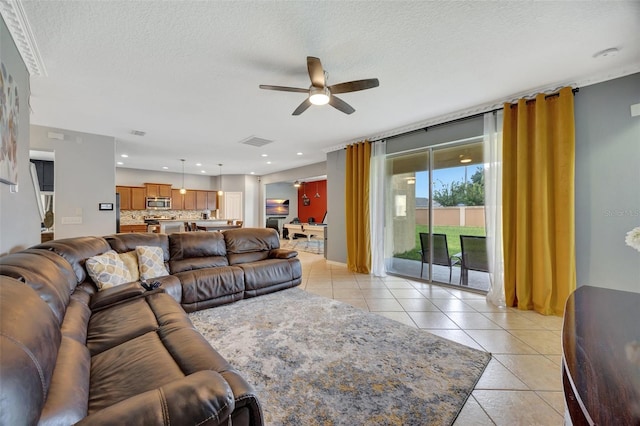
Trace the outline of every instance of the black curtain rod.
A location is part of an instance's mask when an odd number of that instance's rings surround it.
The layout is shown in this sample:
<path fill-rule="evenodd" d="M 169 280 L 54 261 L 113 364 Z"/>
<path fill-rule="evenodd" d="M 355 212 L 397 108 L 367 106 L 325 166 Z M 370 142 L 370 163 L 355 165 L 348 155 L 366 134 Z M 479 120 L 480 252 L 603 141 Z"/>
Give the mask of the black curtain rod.
<path fill-rule="evenodd" d="M 488 110 L 468 116 L 463 117 L 421 128 L 395 135 L 370 141 L 371 142 L 376 142 L 382 140 L 389 140 L 408 135 L 413 133 L 422 132 L 426 132 L 430 129 L 445 125 L 448 125 L 476 118 L 482 116 L 487 113 L 495 113 L 503 109 L 503 107 Z M 552 97 L 559 96 L 559 92 L 545 95 L 545 100 Z M 573 88 L 572 92 L 574 95 L 579 92 L 579 88 Z M 517 106 L 517 104 L 512 103 L 511 108 Z M 534 99 L 530 99 L 526 101 L 529 102 L 536 100 Z"/>

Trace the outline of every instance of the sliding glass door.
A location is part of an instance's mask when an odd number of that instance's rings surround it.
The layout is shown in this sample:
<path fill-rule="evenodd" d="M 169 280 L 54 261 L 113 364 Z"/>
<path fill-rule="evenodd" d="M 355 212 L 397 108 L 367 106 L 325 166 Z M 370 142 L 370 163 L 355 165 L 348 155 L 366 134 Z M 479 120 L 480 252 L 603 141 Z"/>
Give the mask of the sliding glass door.
<path fill-rule="evenodd" d="M 455 285 L 462 285 L 481 290 L 488 290 L 488 275 L 473 264 L 474 269 L 470 270 L 471 260 L 476 261 L 477 253 L 473 259 L 469 258 L 469 249 L 465 254 L 467 262 L 463 262 L 462 242 L 467 241 L 466 248 L 479 239 L 467 240 L 465 236 L 484 237 L 484 182 L 482 141 L 477 139 L 458 143 L 445 144 L 409 152 L 387 156 L 387 195 L 385 252 L 387 271 L 400 275 Z"/>

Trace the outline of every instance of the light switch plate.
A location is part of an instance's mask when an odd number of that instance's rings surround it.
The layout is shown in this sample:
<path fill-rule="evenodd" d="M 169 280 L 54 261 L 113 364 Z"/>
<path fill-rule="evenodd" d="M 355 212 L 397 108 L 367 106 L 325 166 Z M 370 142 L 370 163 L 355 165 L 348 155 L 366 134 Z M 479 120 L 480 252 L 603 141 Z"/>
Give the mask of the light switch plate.
<path fill-rule="evenodd" d="M 82 217 L 62 217 L 62 219 L 61 221 L 63 225 L 69 225 L 78 224 L 82 224 Z"/>

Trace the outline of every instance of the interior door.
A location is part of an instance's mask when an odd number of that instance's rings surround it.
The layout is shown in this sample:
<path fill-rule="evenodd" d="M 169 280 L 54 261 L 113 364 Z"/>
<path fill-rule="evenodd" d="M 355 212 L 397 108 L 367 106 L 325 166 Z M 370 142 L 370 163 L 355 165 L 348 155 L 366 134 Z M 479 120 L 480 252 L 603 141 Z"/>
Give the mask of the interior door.
<path fill-rule="evenodd" d="M 243 220 L 243 192 L 225 192 L 223 195 L 222 200 L 224 216 L 225 219 Z"/>

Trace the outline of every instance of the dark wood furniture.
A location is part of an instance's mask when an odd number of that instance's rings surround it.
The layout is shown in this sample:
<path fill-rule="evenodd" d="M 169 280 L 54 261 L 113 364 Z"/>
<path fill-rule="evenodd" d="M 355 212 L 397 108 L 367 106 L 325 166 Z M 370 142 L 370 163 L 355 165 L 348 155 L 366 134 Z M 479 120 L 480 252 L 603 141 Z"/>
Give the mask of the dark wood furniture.
<path fill-rule="evenodd" d="M 563 356 L 562 365 L 563 385 L 567 409 L 573 425 L 640 425 L 640 359 L 637 352 L 635 360 L 633 353 L 640 344 L 640 293 L 620 291 L 588 286 L 581 286 L 568 299 L 565 310 L 562 336 Z"/>
<path fill-rule="evenodd" d="M 225 230 L 241 228 L 242 226 L 243 225 L 216 224 L 208 224 L 204 225 L 197 225 L 197 229 L 203 231 L 223 231 Z"/>

